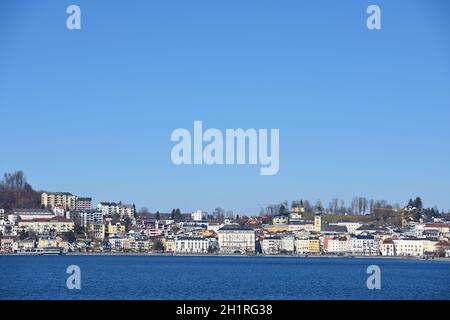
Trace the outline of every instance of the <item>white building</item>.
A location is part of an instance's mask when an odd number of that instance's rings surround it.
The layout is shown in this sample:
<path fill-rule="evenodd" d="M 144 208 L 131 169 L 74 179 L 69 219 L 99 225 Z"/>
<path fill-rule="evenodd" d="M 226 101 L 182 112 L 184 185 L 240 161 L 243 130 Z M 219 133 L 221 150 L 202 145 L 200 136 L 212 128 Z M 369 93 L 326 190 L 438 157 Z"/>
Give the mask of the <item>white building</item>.
<path fill-rule="evenodd" d="M 176 253 L 186 253 L 191 254 L 206 253 L 208 252 L 209 242 L 207 239 L 200 237 L 178 237 L 175 241 L 175 249 Z"/>
<path fill-rule="evenodd" d="M 12 253 L 15 240 L 15 238 L 13 237 L 0 237 L 0 252 L 7 253 Z"/>
<path fill-rule="evenodd" d="M 305 222 L 290 222 L 288 226 L 288 230 L 289 232 L 293 232 L 305 230 Z"/>
<path fill-rule="evenodd" d="M 128 243 L 129 247 L 128 249 L 129 249 L 136 252 L 147 252 L 151 249 L 152 245 L 152 242 L 148 240 L 131 238 Z"/>
<path fill-rule="evenodd" d="M 35 248 L 36 246 L 36 242 L 32 239 L 28 239 L 24 240 L 19 240 L 13 243 L 13 252 L 24 251 L 29 251 Z"/>
<path fill-rule="evenodd" d="M 353 234 L 355 234 L 355 231 L 362 226 L 362 224 L 357 222 L 339 222 L 335 225 L 344 226 L 347 228 L 348 233 Z"/>
<path fill-rule="evenodd" d="M 65 207 L 62 205 L 57 205 L 53 207 L 53 212 L 55 216 L 65 216 L 65 211 L 66 213 Z"/>
<path fill-rule="evenodd" d="M 101 211 L 97 210 L 88 210 L 90 211 L 75 212 L 71 213 L 71 218 L 75 220 L 77 216 L 79 220 L 79 221 L 82 226 L 86 226 L 90 224 L 94 225 L 103 223 L 104 215 L 105 214 Z"/>
<path fill-rule="evenodd" d="M 371 236 L 359 235 L 361 236 L 357 236 L 351 237 L 351 241 L 350 250 L 353 254 L 358 255 L 378 255 L 379 249 L 379 240 L 372 236 Z"/>
<path fill-rule="evenodd" d="M 10 215 L 10 221 L 11 221 L 15 222 L 19 217 L 21 221 L 27 220 L 42 219 L 50 219 L 55 217 L 54 213 L 48 210 L 44 209 L 16 209 L 13 211 L 13 215 Z"/>
<path fill-rule="evenodd" d="M 295 241 L 295 250 L 296 254 L 300 255 L 309 253 L 309 239 L 307 238 L 297 238 Z"/>
<path fill-rule="evenodd" d="M 72 231 L 74 230 L 74 223 L 70 220 L 63 217 L 55 217 L 50 219 L 43 219 L 23 220 L 18 223 L 19 228 L 29 231 L 35 232 L 40 234 L 43 233 L 47 233 L 53 231 L 60 233 Z"/>
<path fill-rule="evenodd" d="M 437 252 L 438 250 L 438 246 L 436 245 L 440 242 L 439 241 L 429 240 L 423 240 L 423 250 L 424 254 L 432 254 Z"/>
<path fill-rule="evenodd" d="M 297 212 L 293 212 L 289 214 L 289 222 L 292 222 L 303 221 L 303 215 L 301 213 Z"/>
<path fill-rule="evenodd" d="M 385 239 L 380 242 L 380 252 L 382 256 L 394 256 L 396 255 L 394 242 L 393 239 L 389 238 Z"/>
<path fill-rule="evenodd" d="M 213 231 L 213 232 L 217 233 L 220 229 L 221 228 L 225 225 L 224 224 L 214 223 L 209 223 L 207 227 L 207 230 Z"/>
<path fill-rule="evenodd" d="M 125 244 L 130 242 L 128 238 L 123 235 L 121 235 L 117 234 L 108 238 L 108 242 L 110 246 L 112 251 L 120 251 L 129 246 L 128 244 Z"/>
<path fill-rule="evenodd" d="M 288 217 L 283 215 L 278 215 L 280 216 L 274 216 L 273 219 L 273 224 L 276 225 L 283 225 L 288 223 Z"/>
<path fill-rule="evenodd" d="M 348 238 L 344 236 L 345 237 L 341 237 L 335 236 L 337 237 L 326 237 L 324 240 L 324 251 L 331 254 L 344 254 L 348 252 L 350 247 L 350 242 Z"/>
<path fill-rule="evenodd" d="M 226 225 L 218 231 L 218 239 L 220 252 L 226 254 L 247 254 L 255 252 L 255 231 L 251 228 L 232 225 Z"/>
<path fill-rule="evenodd" d="M 125 218 L 126 217 L 130 218 L 134 217 L 135 211 L 135 206 L 132 204 L 122 204 L 121 202 L 117 203 L 111 202 L 100 202 L 97 206 L 97 210 L 102 211 L 104 215 L 113 215 L 118 214 L 121 218 Z"/>
<path fill-rule="evenodd" d="M 192 220 L 197 221 L 202 221 L 207 220 L 207 212 L 205 212 L 201 210 L 197 210 L 193 212 L 192 211 L 191 216 Z"/>
<path fill-rule="evenodd" d="M 294 236 L 291 235 L 281 236 L 281 244 L 280 251 L 283 253 L 294 253 L 295 249 L 295 240 Z"/>
<path fill-rule="evenodd" d="M 274 254 L 278 254 L 280 253 L 281 245 L 281 238 L 279 237 L 267 237 L 263 239 L 262 238 L 261 245 L 262 253 L 270 255 Z"/>
<path fill-rule="evenodd" d="M 412 239 L 394 239 L 395 252 L 397 256 L 423 256 L 424 252 L 423 244 L 423 240 L 411 238 Z"/>
<path fill-rule="evenodd" d="M 13 222 L 6 220 L 0 220 L 0 233 L 3 235 L 5 235 L 11 232 L 13 227 L 14 227 L 14 222 Z"/>

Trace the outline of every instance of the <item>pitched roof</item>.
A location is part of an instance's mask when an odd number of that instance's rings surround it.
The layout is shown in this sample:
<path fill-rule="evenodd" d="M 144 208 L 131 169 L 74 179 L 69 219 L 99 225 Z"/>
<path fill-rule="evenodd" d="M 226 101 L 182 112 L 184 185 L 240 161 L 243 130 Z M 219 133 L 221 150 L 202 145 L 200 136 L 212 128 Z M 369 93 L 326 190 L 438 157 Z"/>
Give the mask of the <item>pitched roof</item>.
<path fill-rule="evenodd" d="M 50 195 L 59 195 L 72 196 L 74 195 L 68 192 L 52 192 L 44 191 L 46 192 L 42 192 L 47 194 Z"/>
<path fill-rule="evenodd" d="M 15 209 L 14 208 L 13 213 L 17 215 L 18 214 L 25 214 L 23 215 L 30 214 L 47 214 L 52 215 L 54 214 L 50 211 L 45 209 Z"/>
<path fill-rule="evenodd" d="M 88 197 L 79 197 L 78 196 L 77 201 L 92 201 L 92 198 Z"/>
<path fill-rule="evenodd" d="M 227 225 L 218 230 L 221 231 L 253 231 L 255 230 L 249 227 L 236 225 Z"/>
<path fill-rule="evenodd" d="M 321 229 L 322 232 L 335 232 L 344 233 L 348 231 L 346 227 L 345 226 L 337 225 L 322 224 Z"/>
<path fill-rule="evenodd" d="M 431 224 L 426 224 L 425 227 L 432 228 L 450 228 L 450 224 L 440 223 L 429 223 Z"/>
<path fill-rule="evenodd" d="M 42 222 L 64 222 L 66 223 L 73 222 L 73 221 L 64 217 L 60 216 L 55 216 L 57 217 L 49 218 L 37 218 L 29 220 L 24 220 L 19 223 L 25 223 Z"/>

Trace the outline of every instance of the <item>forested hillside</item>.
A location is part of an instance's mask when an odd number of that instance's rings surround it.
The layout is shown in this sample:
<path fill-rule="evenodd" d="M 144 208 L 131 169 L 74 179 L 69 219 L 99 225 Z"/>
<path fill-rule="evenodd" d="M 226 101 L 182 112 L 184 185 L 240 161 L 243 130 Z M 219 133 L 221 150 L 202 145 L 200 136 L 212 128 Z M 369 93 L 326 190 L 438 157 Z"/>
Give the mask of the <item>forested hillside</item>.
<path fill-rule="evenodd" d="M 40 208 L 40 193 L 34 190 L 30 184 L 26 180 L 25 174 L 21 171 L 17 171 L 13 173 L 5 173 L 2 180 L 0 182 L 0 208 L 7 209 L 7 210 L 17 208 Z"/>

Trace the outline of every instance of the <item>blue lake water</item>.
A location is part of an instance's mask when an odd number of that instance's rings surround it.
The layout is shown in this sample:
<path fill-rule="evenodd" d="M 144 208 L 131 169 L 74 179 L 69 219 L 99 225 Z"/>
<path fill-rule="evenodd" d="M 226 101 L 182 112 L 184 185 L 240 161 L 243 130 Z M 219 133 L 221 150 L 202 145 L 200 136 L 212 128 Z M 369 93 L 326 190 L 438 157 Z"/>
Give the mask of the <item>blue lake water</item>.
<path fill-rule="evenodd" d="M 295 257 L 212 257 L 144 256 L 0 256 L 0 299 L 174 299 L 178 300 L 193 299 L 235 299 L 239 300 L 266 299 L 450 299 L 450 261 L 430 261 L 387 259 L 307 258 Z M 78 265 L 81 270 L 81 290 L 69 290 L 66 286 L 66 268 L 70 265 Z M 381 269 L 381 290 L 369 290 L 365 284 L 369 276 L 366 272 L 368 265 L 378 265 Z"/>

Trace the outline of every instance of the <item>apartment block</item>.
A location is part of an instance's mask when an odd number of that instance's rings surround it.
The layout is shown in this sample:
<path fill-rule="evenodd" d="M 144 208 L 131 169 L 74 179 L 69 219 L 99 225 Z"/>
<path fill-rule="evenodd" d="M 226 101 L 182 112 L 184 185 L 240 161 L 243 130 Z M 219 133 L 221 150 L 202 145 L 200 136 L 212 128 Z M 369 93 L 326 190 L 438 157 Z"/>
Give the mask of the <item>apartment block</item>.
<path fill-rule="evenodd" d="M 336 236 L 329 236 L 323 238 L 323 248 L 324 252 L 334 254 L 344 254 L 348 252 L 350 248 L 350 243 L 347 237 L 343 236 L 344 237 Z"/>
<path fill-rule="evenodd" d="M 90 236 L 95 239 L 102 240 L 105 238 L 105 225 L 102 223 L 96 223 L 92 224 L 88 224 L 87 227 L 87 231 Z"/>
<path fill-rule="evenodd" d="M 66 210 L 74 210 L 76 206 L 76 196 L 72 195 L 71 193 L 65 192 L 43 192 L 41 196 L 41 205 L 42 205 L 46 208 L 53 210 L 54 207 L 58 205 L 63 205 Z"/>
<path fill-rule="evenodd" d="M 108 235 L 114 235 L 120 233 L 125 233 L 125 225 L 124 225 L 119 222 L 112 224 L 110 221 L 108 224 L 107 231 Z"/>
<path fill-rule="evenodd" d="M 262 238 L 261 245 L 262 253 L 265 254 L 269 255 L 273 255 L 280 254 L 281 248 L 281 238 L 279 237 L 273 236 L 271 237 L 267 237 L 263 239 Z"/>
<path fill-rule="evenodd" d="M 49 219 L 36 219 L 23 221 L 19 221 L 18 226 L 28 231 L 39 233 L 47 233 L 51 231 L 54 231 L 59 233 L 73 231 L 74 227 L 74 223 L 70 220 L 63 217 L 56 217 Z"/>
<path fill-rule="evenodd" d="M 102 211 L 96 210 L 89 210 L 87 211 L 78 211 L 70 212 L 71 219 L 72 219 L 78 223 L 82 226 L 86 226 L 89 224 L 94 224 L 103 223 L 104 218 L 104 214 Z"/>
<path fill-rule="evenodd" d="M 75 209 L 77 211 L 85 211 L 92 210 L 92 198 L 88 197 L 78 197 L 76 198 Z"/>
<path fill-rule="evenodd" d="M 281 237 L 281 244 L 280 251 L 283 253 L 294 253 L 295 247 L 295 240 L 294 236 L 290 235 L 286 235 L 286 236 Z"/>
<path fill-rule="evenodd" d="M 379 240 L 374 238 L 374 236 L 358 235 L 360 236 L 351 237 L 350 244 L 350 250 L 353 254 L 358 255 L 378 255 L 379 249 Z"/>
<path fill-rule="evenodd" d="M 192 211 L 191 216 L 192 220 L 197 221 L 202 221 L 207 220 L 207 212 L 205 212 L 201 210 L 197 210 L 193 212 Z"/>
<path fill-rule="evenodd" d="M 113 215 L 117 214 L 122 218 L 128 217 L 129 218 L 133 218 L 135 214 L 135 205 L 133 204 L 122 204 L 121 202 L 117 203 L 111 202 L 100 202 L 97 206 L 97 210 L 101 211 L 106 215 L 112 216 Z"/>

